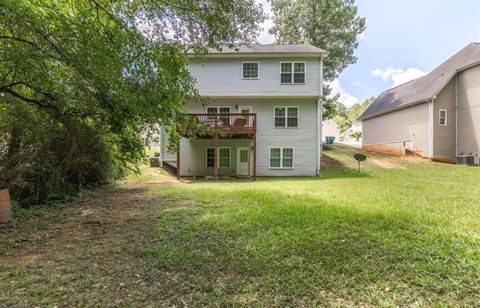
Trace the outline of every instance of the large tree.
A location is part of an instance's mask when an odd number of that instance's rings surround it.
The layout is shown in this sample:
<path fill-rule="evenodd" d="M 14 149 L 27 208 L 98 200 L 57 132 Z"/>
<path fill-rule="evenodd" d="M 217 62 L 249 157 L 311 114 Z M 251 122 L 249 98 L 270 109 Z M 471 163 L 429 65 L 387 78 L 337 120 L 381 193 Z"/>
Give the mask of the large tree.
<path fill-rule="evenodd" d="M 259 30 L 258 24 L 263 20 L 263 12 L 254 0 L 47 0 L 2 0 L 0 4 L 0 124 L 0 185 L 11 187 L 13 181 L 33 184 L 54 179 L 79 185 L 92 178 L 92 174 L 79 174 L 83 170 L 100 171 L 98 155 L 86 152 L 86 146 L 93 150 L 92 140 L 101 145 L 107 167 L 113 170 L 135 167 L 143 159 L 143 147 L 138 135 L 142 127 L 154 123 L 172 127 L 183 117 L 185 101 L 198 99 L 194 81 L 187 69 L 187 50 L 194 50 L 199 53 L 226 45 L 232 46 L 252 42 Z M 79 163 L 75 167 L 51 176 L 44 176 L 64 168 L 72 159 Z M 39 130 L 32 130 L 32 123 L 38 123 Z M 48 168 L 43 165 L 45 161 L 50 161 Z M 36 159 L 40 162 L 38 166 L 32 163 Z"/>
<path fill-rule="evenodd" d="M 355 0 L 272 0 L 272 6 L 274 26 L 270 31 L 274 36 L 278 43 L 308 43 L 328 51 L 328 56 L 324 62 L 324 76 L 326 81 L 331 81 L 337 77 L 348 65 L 356 62 L 356 58 L 354 52 L 358 45 L 358 36 L 365 30 L 365 18 L 357 16 L 357 8 L 354 4 Z"/>

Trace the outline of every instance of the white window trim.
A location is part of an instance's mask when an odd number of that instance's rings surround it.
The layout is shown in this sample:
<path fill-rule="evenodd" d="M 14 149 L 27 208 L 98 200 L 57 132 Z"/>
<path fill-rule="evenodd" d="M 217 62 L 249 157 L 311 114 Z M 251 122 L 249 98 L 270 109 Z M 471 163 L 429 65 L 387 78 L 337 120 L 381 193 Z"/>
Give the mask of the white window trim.
<path fill-rule="evenodd" d="M 448 113 L 447 109 L 439 109 L 439 126 L 446 127 L 448 123 Z M 442 124 L 441 121 L 441 117 L 442 119 L 441 114 L 443 112 L 445 112 L 445 124 Z"/>
<path fill-rule="evenodd" d="M 217 165 L 219 169 L 227 169 L 231 168 L 232 160 L 232 154 L 231 147 L 217 147 L 217 152 L 216 150 L 215 155 L 216 165 Z M 219 152 L 220 154 L 220 149 L 229 149 L 229 166 L 227 167 L 220 167 L 220 157 Z M 206 147 L 205 152 L 206 156 L 205 157 L 205 167 L 208 168 L 215 168 L 213 167 L 209 167 L 208 164 L 208 149 L 215 149 L 215 147 Z"/>
<path fill-rule="evenodd" d="M 284 61 L 280 62 L 280 84 L 283 85 L 305 85 L 307 81 L 306 76 L 307 78 L 307 66 L 305 61 Z M 303 63 L 304 65 L 304 82 L 302 83 L 294 83 L 294 64 L 297 63 Z M 290 83 L 284 83 L 281 81 L 282 69 L 282 64 L 284 63 L 290 63 L 292 66 L 291 76 L 292 78 Z"/>
<path fill-rule="evenodd" d="M 205 110 L 205 113 L 208 113 L 208 108 L 216 108 L 217 110 L 216 114 L 217 113 L 219 113 L 219 109 L 222 108 L 228 108 L 229 112 L 227 113 L 231 113 L 231 106 L 207 106 Z"/>
<path fill-rule="evenodd" d="M 259 80 L 260 78 L 260 63 L 257 61 L 244 61 L 243 63 L 242 61 L 242 65 L 241 76 L 242 80 Z M 245 78 L 244 75 L 244 64 L 248 64 L 249 63 L 256 63 L 257 65 L 257 77 L 255 78 Z"/>
<path fill-rule="evenodd" d="M 300 110 L 299 106 L 274 106 L 273 115 L 273 127 L 277 129 L 296 129 L 300 127 Z M 285 126 L 282 127 L 280 126 L 277 127 L 275 124 L 275 117 L 276 119 L 275 112 L 276 108 L 286 108 L 285 113 Z M 297 126 L 293 127 L 294 126 L 290 127 L 288 125 L 288 108 L 297 108 Z"/>
<path fill-rule="evenodd" d="M 294 147 L 269 147 L 269 169 L 276 170 L 291 170 L 295 168 L 295 151 Z M 292 167 L 283 167 L 283 149 L 292 149 Z M 280 149 L 280 167 L 272 167 L 271 164 L 271 149 Z"/>

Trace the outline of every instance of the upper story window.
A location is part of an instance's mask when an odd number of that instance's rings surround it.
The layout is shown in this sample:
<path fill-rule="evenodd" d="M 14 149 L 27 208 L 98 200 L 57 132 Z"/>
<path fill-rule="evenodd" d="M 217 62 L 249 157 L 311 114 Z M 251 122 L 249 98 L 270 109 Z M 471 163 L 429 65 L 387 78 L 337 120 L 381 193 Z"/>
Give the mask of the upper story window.
<path fill-rule="evenodd" d="M 305 62 L 281 62 L 281 84 L 304 84 L 305 82 Z"/>
<path fill-rule="evenodd" d="M 242 63 L 243 69 L 243 73 L 242 75 L 243 79 L 258 79 L 259 77 L 259 63 L 257 62 L 244 62 Z"/>
<path fill-rule="evenodd" d="M 447 126 L 447 110 L 445 109 L 440 109 L 439 112 L 439 125 L 442 126 Z"/>
<path fill-rule="evenodd" d="M 229 126 L 230 124 L 230 117 L 228 114 L 230 113 L 230 109 L 232 109 L 228 106 L 210 106 L 206 108 L 207 113 L 216 114 L 221 114 L 217 117 L 216 115 L 208 116 L 209 121 L 213 123 L 215 122 L 215 119 L 220 125 Z"/>
<path fill-rule="evenodd" d="M 298 126 L 298 107 L 275 107 L 274 112 L 275 124 L 275 128 L 297 128 Z"/>

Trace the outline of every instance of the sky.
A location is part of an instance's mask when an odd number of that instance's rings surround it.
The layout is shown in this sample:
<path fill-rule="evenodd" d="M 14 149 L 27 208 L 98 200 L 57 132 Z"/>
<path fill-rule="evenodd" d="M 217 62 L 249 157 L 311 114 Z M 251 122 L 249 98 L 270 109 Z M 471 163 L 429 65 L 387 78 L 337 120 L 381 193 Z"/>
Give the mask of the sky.
<path fill-rule="evenodd" d="M 359 60 L 343 71 L 338 78 L 331 83 L 332 94 L 338 94 L 341 102 L 349 106 L 373 96 L 377 96 L 383 91 L 426 74 L 471 42 L 480 42 L 480 0 L 356 0 L 359 15 L 366 18 L 366 30 L 359 36 L 359 47 L 354 54 Z M 267 31 L 272 25 L 272 20 L 267 20 L 263 25 L 264 30 L 259 36 L 258 41 L 265 44 L 274 42 L 274 38 Z M 255 0 L 263 5 L 265 11 L 271 16 L 271 10 L 269 0 Z"/>

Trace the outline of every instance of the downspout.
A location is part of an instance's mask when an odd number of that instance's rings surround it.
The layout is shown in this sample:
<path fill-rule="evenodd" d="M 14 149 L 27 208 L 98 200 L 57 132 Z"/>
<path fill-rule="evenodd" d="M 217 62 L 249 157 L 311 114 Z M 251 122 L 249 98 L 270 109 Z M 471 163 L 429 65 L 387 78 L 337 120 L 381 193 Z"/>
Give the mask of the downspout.
<path fill-rule="evenodd" d="M 429 108 L 429 158 L 433 159 L 434 155 L 433 150 L 433 144 L 434 124 L 434 101 L 436 97 L 437 96 L 435 96 L 430 99 Z"/>
<path fill-rule="evenodd" d="M 320 59 L 320 75 L 319 96 L 317 102 L 317 122 L 316 120 L 317 126 L 316 142 L 317 144 L 317 163 L 316 174 L 320 176 L 320 169 L 321 164 L 320 164 L 322 153 L 322 131 L 323 109 L 322 103 L 323 91 L 323 54 Z"/>
<path fill-rule="evenodd" d="M 455 76 L 455 157 L 458 157 L 458 71 Z"/>
<path fill-rule="evenodd" d="M 430 101 L 428 104 L 428 156 L 430 159 L 433 158 L 433 122 L 432 124 L 433 118 L 433 99 L 430 99 Z"/>

